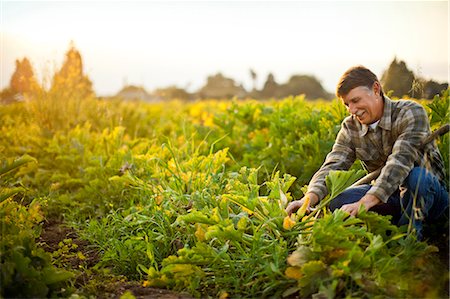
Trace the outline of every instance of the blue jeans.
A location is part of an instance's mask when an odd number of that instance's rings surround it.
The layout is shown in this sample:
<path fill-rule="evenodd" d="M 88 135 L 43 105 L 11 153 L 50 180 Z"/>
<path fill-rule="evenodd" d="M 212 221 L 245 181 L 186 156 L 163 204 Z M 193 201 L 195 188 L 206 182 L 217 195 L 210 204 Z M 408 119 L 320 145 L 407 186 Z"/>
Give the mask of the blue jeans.
<path fill-rule="evenodd" d="M 386 203 L 380 203 L 369 210 L 384 215 L 392 215 L 392 221 L 399 226 L 411 223 L 416 231 L 418 239 L 422 239 L 423 221 L 429 222 L 435 220 L 441 216 L 446 212 L 449 205 L 449 194 L 444 185 L 432 174 L 422 167 L 414 167 L 411 171 L 403 184 L 406 190 L 401 192 L 398 190 L 391 195 Z M 330 202 L 329 206 L 332 211 L 343 206 L 343 205 L 355 202 L 362 198 L 370 188 L 369 184 L 349 188 L 340 194 Z"/>

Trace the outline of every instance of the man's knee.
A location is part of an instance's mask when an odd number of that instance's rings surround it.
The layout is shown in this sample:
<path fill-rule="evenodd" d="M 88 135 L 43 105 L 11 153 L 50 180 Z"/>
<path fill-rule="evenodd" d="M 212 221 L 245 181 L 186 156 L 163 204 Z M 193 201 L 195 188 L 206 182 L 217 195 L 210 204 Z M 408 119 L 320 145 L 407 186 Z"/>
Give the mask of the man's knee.
<path fill-rule="evenodd" d="M 405 183 L 407 188 L 413 195 L 421 197 L 433 191 L 439 184 L 437 178 L 425 168 L 421 167 L 414 167 L 410 172 L 407 178 Z"/>
<path fill-rule="evenodd" d="M 339 209 L 341 207 L 345 204 L 345 198 L 343 193 L 341 193 L 341 194 L 335 197 L 329 204 L 329 209 L 332 211 L 336 210 L 334 209 Z"/>

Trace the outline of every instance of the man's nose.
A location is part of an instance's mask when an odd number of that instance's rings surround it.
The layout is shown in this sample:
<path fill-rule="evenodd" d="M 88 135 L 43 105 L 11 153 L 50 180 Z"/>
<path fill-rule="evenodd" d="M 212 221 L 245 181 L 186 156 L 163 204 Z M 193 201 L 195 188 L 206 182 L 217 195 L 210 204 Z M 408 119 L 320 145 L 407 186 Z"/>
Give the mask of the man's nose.
<path fill-rule="evenodd" d="M 349 103 L 348 106 L 348 110 L 350 113 L 351 114 L 355 114 L 357 110 L 355 107 L 355 105 L 351 103 Z"/>

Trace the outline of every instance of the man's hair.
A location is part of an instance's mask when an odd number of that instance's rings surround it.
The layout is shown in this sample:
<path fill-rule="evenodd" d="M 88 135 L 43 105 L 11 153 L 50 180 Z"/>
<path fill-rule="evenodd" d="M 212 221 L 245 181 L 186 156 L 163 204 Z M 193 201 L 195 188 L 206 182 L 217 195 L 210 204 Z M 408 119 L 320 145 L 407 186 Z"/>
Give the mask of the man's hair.
<path fill-rule="evenodd" d="M 362 86 L 372 89 L 374 82 L 379 82 L 379 81 L 376 75 L 368 69 L 361 65 L 359 66 L 355 66 L 347 70 L 341 77 L 337 86 L 336 93 L 337 97 L 341 98 L 348 94 L 351 90 L 357 87 Z M 383 98 L 383 93 L 380 88 L 381 95 Z M 381 89 L 381 83 L 380 86 Z"/>

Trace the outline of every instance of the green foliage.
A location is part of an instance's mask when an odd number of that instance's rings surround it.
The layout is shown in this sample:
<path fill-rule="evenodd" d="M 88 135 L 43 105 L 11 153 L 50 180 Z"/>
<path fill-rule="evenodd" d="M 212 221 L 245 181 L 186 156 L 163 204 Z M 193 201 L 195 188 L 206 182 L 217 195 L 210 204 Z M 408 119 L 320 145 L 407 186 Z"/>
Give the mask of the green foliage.
<path fill-rule="evenodd" d="M 329 203 L 333 199 L 363 176 L 367 173 L 363 170 L 353 170 L 351 171 L 331 171 L 326 178 L 326 185 L 329 192 L 328 197 L 324 199 L 321 203 L 321 205 L 325 205 Z"/>
<path fill-rule="evenodd" d="M 0 166 L 0 181 L 2 188 L 0 191 L 0 203 L 9 198 L 17 194 L 21 193 L 26 192 L 26 189 L 20 185 L 20 181 L 17 181 L 12 173 L 20 167 L 28 163 L 33 162 L 37 162 L 36 159 L 28 155 L 24 155 L 12 161 L 3 160 Z"/>
<path fill-rule="evenodd" d="M 445 278 L 436 280 L 432 277 L 440 271 L 435 267 L 436 263 L 431 254 L 438 249 L 423 242 L 417 242 L 411 234 L 407 236 L 397 227 L 393 225 L 384 217 L 372 212 L 361 211 L 357 218 L 351 217 L 346 213 L 340 210 L 335 210 L 333 214 L 326 213 L 324 217 L 315 222 L 310 236 L 299 235 L 298 247 L 288 258 L 291 273 L 298 273 L 298 288 L 303 298 L 314 294 L 328 298 L 343 297 L 411 297 L 420 298 L 437 296 Z"/>
<path fill-rule="evenodd" d="M 43 220 L 39 202 L 35 200 L 27 207 L 11 200 L 12 196 L 23 190 L 23 188 L 6 188 L 6 176 L 17 170 L 22 166 L 31 162 L 36 162 L 36 159 L 26 155 L 11 161 L 3 161 L 0 170 L 0 176 L 2 188 L 0 195 L 0 226 L 2 230 L 2 237 L 0 241 L 1 283 L 0 295 L 3 297 L 44 297 L 52 295 L 59 295 L 63 294 L 66 281 L 72 278 L 73 274 L 67 271 L 56 269 L 51 262 L 50 255 L 36 245 L 35 240 L 39 235 L 37 224 Z"/>
<path fill-rule="evenodd" d="M 277 173 L 271 181 L 265 182 L 270 191 L 268 196 L 260 196 L 258 191 L 261 186 L 257 182 L 257 170 L 244 168 L 239 173 L 233 174 L 227 179 L 228 183 L 225 191 L 218 199 L 210 198 L 211 207 L 202 210 L 192 209 L 186 214 L 178 216 L 174 225 L 196 237 L 187 241 L 185 246 L 163 260 L 161 264 L 163 268 L 152 266 L 147 269 L 147 277 L 148 285 L 172 287 L 179 290 L 188 289 L 195 294 L 206 294 L 217 295 L 224 289 L 233 296 L 263 297 L 272 295 L 280 296 L 283 289 L 287 287 L 291 282 L 284 280 L 283 271 L 288 250 L 295 240 L 297 234 L 284 231 L 282 227 L 282 219 L 284 214 L 283 193 L 288 190 L 293 181 L 291 177 L 279 178 Z"/>
<path fill-rule="evenodd" d="M 281 102 L 276 102 L 271 105 L 254 101 L 239 103 L 235 102 L 225 111 L 215 116 L 214 122 L 218 127 L 218 134 L 210 134 L 215 137 L 226 136 L 216 143 L 218 147 L 229 147 L 232 157 L 242 166 L 262 167 L 259 180 L 267 179 L 274 170 L 278 170 L 282 173 L 288 173 L 298 178 L 293 191 L 296 197 L 301 197 L 300 187 L 308 183 L 314 173 L 323 162 L 326 155 L 331 149 L 335 137 L 340 127 L 340 123 L 345 116 L 340 103 L 336 101 L 320 110 L 309 104 L 301 97 L 288 98 Z"/>
<path fill-rule="evenodd" d="M 309 234 L 300 234 L 298 238 L 297 247 L 287 259 L 289 266 L 286 270 L 287 277 L 297 280 L 297 286 L 286 290 L 285 295 L 299 292 L 302 297 L 316 296 L 328 298 L 377 297 L 435 297 L 442 292 L 442 287 L 448 278 L 444 276 L 436 279 L 439 275 L 437 258 L 434 254 L 438 249 L 423 242 L 418 242 L 413 235 L 409 235 L 404 232 L 404 227 L 400 228 L 390 223 L 390 216 L 386 217 L 361 209 L 356 218 L 337 208 L 332 214 L 325 209 L 323 217 L 317 219 L 312 226 Z M 345 172 L 339 171 L 330 173 L 326 180 L 330 195 L 328 200 L 323 200 L 322 206 L 331 200 L 360 177 L 364 171 L 351 171 Z"/>
<path fill-rule="evenodd" d="M 73 277 L 73 273 L 55 268 L 52 264 L 50 255 L 36 245 L 35 240 L 39 235 L 37 224 L 43 220 L 43 217 L 38 203 L 34 202 L 27 208 L 9 199 L 0 203 L 0 210 L 2 233 L 0 244 L 1 270 L 1 297 L 43 297 L 59 295 L 63 295 L 67 287 L 67 281 Z"/>
<path fill-rule="evenodd" d="M 0 177 L 17 168 L 27 163 L 32 162 L 38 162 L 34 158 L 28 155 L 25 155 L 15 160 L 11 163 L 8 163 L 8 161 L 3 161 L 3 162 L 0 168 Z"/>
<path fill-rule="evenodd" d="M 0 203 L 9 209 L 2 221 L 19 217 L 8 231 L 17 232 L 2 252 L 2 261 L 16 263 L 37 269 L 32 279 L 46 284 L 48 294 L 62 295 L 55 286 L 60 284 L 39 276 L 43 271 L 32 262 L 39 259 L 41 265 L 49 265 L 48 255 L 40 252 L 33 240 L 39 235 L 38 225 L 43 215 L 35 212 L 36 198 L 45 198 L 47 203 L 43 210 L 47 218 L 62 218 L 77 228 L 78 234 L 96 247 L 102 258 L 96 267 L 82 269 L 90 275 L 111 271 L 105 278 L 126 276 L 130 279 L 144 280 L 144 284 L 190 291 L 193 295 L 204 296 L 263 297 L 317 293 L 366 297 L 381 296 L 433 295 L 430 290 L 414 290 L 413 275 L 434 286 L 442 272 L 416 272 L 425 264 L 440 265 L 432 259 L 432 248 L 404 235 L 384 217 L 363 212 L 358 219 L 328 213 L 325 204 L 308 216 L 300 215 L 286 219 L 285 208 L 288 201 L 303 195 L 301 189 L 320 166 L 332 145 L 346 111 L 340 102 L 311 104 L 300 97 L 268 102 L 246 101 L 205 101 L 194 103 L 169 102 L 150 105 L 138 102 L 101 101 L 90 99 L 61 101 L 56 95 L 43 94 L 36 101 L 0 107 L 0 146 L 2 195 L 9 198 Z M 330 200 L 360 176 L 362 171 L 332 173 L 329 177 Z M 79 252 L 67 238 L 52 255 L 54 263 L 65 266 L 68 259 Z M 289 252 L 300 250 L 299 240 L 306 242 L 301 249 L 305 267 L 287 265 Z M 389 271 L 402 276 L 400 289 L 391 290 L 383 276 L 392 278 Z M 322 259 L 317 253 L 331 254 L 345 249 L 343 261 L 337 257 Z M 85 284 L 86 289 L 98 292 L 100 283 L 93 280 Z M 34 224 L 20 226 L 22 220 L 34 218 Z M 370 287 L 369 278 L 373 280 L 379 290 Z M 12 243 L 22 244 L 14 252 Z M 436 104 L 435 110 L 441 112 L 441 104 Z M 436 297 L 443 293 L 436 287 Z M 15 277 L 8 271 L 4 277 Z"/>
<path fill-rule="evenodd" d="M 427 105 L 431 111 L 430 116 L 430 123 L 433 128 L 437 128 L 449 122 L 450 116 L 450 107 L 449 94 L 450 90 L 445 90 L 441 96 L 436 95 L 431 103 Z"/>
<path fill-rule="evenodd" d="M 442 96 L 435 96 L 432 102 L 427 105 L 430 110 L 429 116 L 430 118 L 430 124 L 433 131 L 439 128 L 444 125 L 449 124 L 450 120 L 450 89 L 448 89 L 443 92 Z M 447 176 L 449 173 L 449 167 L 450 137 L 448 133 L 436 139 L 440 152 L 442 156 L 446 171 Z"/>

